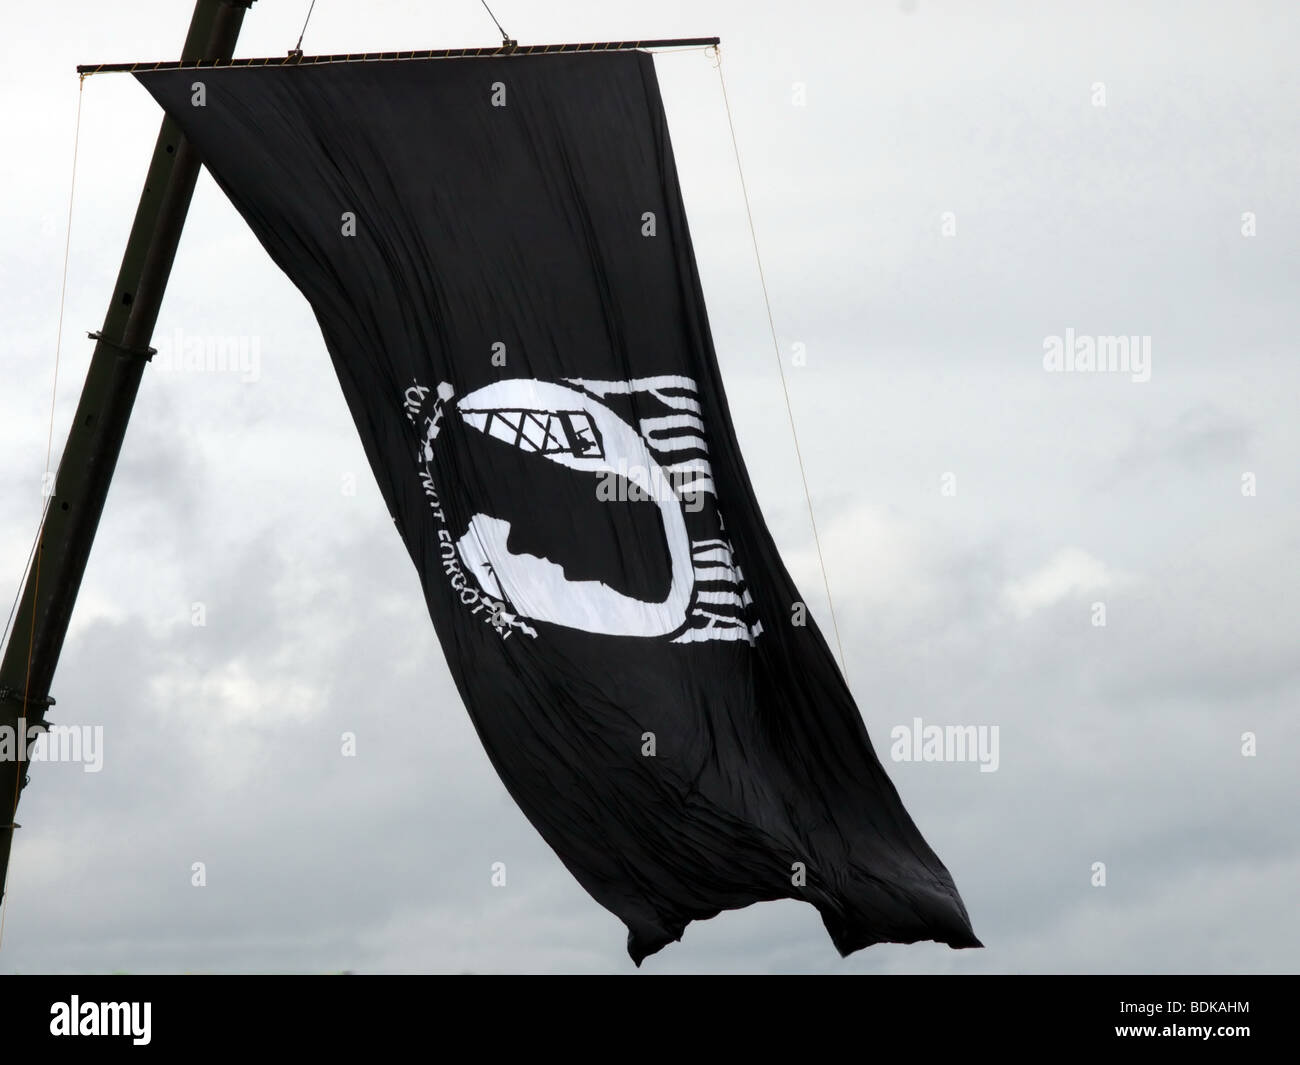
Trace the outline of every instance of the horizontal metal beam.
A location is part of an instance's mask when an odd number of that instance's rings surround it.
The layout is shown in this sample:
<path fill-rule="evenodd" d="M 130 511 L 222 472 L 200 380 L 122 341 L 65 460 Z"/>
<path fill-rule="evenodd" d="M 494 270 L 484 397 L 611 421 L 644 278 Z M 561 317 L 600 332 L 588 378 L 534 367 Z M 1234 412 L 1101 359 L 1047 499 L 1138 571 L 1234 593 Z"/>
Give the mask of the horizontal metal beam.
<path fill-rule="evenodd" d="M 720 37 L 538 45 L 496 45 L 491 47 L 358 53 L 312 56 L 302 56 L 291 53 L 282 57 L 94 64 L 77 65 L 78 74 L 89 75 L 101 73 L 224 68 L 229 67 L 300 66 L 336 63 L 392 61 L 608 51 L 705 47 L 720 45 Z"/>

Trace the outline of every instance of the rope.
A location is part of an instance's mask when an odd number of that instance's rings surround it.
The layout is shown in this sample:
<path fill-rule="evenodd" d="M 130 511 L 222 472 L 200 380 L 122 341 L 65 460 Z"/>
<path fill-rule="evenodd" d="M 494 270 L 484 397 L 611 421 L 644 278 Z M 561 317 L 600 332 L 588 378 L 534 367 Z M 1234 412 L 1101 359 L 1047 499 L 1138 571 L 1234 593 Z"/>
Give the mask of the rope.
<path fill-rule="evenodd" d="M 289 55 L 296 54 L 301 57 L 301 47 L 305 32 L 313 12 L 316 0 L 312 0 L 299 37 L 294 49 Z"/>
<path fill-rule="evenodd" d="M 49 508 L 49 501 L 48 497 L 43 507 L 40 521 L 30 549 L 29 554 L 21 574 L 20 580 L 10 612 L 2 633 L 0 633 L 0 648 L 4 647 L 18 606 L 21 599 L 22 591 L 27 576 L 31 570 L 31 565 L 40 537 L 40 531 Z"/>
<path fill-rule="evenodd" d="M 498 30 L 501 33 L 503 41 L 508 41 L 510 38 L 490 8 L 485 0 L 481 0 L 482 5 L 492 19 Z"/>
<path fill-rule="evenodd" d="M 78 82 L 78 95 L 74 134 L 73 154 L 63 260 L 51 403 L 44 474 L 49 472 L 55 416 L 70 250 L 70 244 L 75 193 L 79 139 L 85 78 L 81 75 Z M 36 623 L 36 611 L 32 610 L 23 697 L 23 709 L 21 717 L 25 721 L 31 681 L 31 671 Z M 34 603 L 38 595 L 42 553 L 40 547 L 45 514 L 53 497 L 52 492 L 43 503 L 42 528 L 33 547 L 35 562 L 32 570 Z M 16 762 L 15 782 L 12 809 L 16 812 L 23 776 L 21 764 Z M 0 903 L 0 945 L 2 945 L 9 892 L 5 891 L 3 899 Z M 17 823 L 11 818 L 10 833 L 16 833 Z"/>
<path fill-rule="evenodd" d="M 732 115 L 723 72 L 720 46 L 714 46 L 716 64 L 740 182 L 775 355 L 779 371 L 795 451 L 799 467 L 819 564 L 827 597 L 830 616 L 840 658 L 841 670 L 847 675 L 846 661 L 830 588 L 826 565 L 820 541 L 806 470 L 802 456 L 789 390 L 774 323 L 772 308 L 760 255 L 758 242 Z"/>
<path fill-rule="evenodd" d="M 75 199 L 75 188 L 81 117 L 85 77 L 79 77 L 77 111 L 75 120 L 72 171 L 66 227 L 58 321 L 56 333 L 56 344 L 50 420 L 47 434 L 46 473 L 50 470 L 55 413 L 66 297 L 73 210 Z M 36 566 L 39 572 L 39 556 Z"/>

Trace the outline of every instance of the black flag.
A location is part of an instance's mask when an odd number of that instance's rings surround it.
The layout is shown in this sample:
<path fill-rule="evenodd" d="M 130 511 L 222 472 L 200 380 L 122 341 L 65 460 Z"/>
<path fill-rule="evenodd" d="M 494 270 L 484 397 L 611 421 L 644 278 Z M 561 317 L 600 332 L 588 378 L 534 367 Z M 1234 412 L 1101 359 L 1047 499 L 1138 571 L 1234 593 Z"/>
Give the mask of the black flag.
<path fill-rule="evenodd" d="M 783 565 L 759 510 L 734 434 L 708 324 L 653 63 L 648 53 L 622 52 L 145 72 L 136 75 L 173 118 L 272 257 L 310 301 L 382 493 L 414 562 L 453 677 L 491 761 L 517 804 L 587 891 L 626 923 L 635 962 L 681 937 L 688 922 L 763 900 L 794 897 L 815 905 L 841 954 L 875 943 L 935 940 L 957 947 L 979 946 L 951 876 L 918 832 L 876 756 L 849 690 Z"/>

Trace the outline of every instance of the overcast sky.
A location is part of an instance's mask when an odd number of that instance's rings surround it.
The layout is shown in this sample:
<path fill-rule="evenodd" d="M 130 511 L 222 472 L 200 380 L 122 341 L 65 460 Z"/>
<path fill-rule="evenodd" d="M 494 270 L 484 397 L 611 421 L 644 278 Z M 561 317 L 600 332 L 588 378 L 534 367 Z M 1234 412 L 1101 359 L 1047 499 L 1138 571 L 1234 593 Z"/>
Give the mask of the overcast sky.
<path fill-rule="evenodd" d="M 1300 748 L 1300 418 L 1299 14 L 1291 1 L 1046 4 L 987 0 L 767 3 L 496 0 L 495 13 L 521 43 L 718 35 L 778 332 L 855 695 L 875 744 L 916 823 L 953 874 L 986 950 L 884 944 L 840 960 L 810 905 L 768 902 L 693 925 L 641 971 L 831 972 L 1296 971 L 1300 948 L 1296 763 Z M 104 726 L 104 769 L 38 764 L 18 813 L 0 971 L 328 971 L 631 972 L 622 924 L 585 894 L 515 807 L 486 759 L 452 684 L 413 570 L 371 476 L 311 312 L 206 174 L 201 176 L 153 343 L 165 353 L 177 337 L 244 338 L 258 374 L 147 370 L 54 687 L 56 722 Z M 76 62 L 176 58 L 189 16 L 187 3 L 134 0 L 15 7 L 3 38 L 0 301 L 0 601 L 7 616 L 40 511 L 76 107 Z M 709 311 L 738 433 L 767 521 L 819 622 L 829 622 L 716 73 L 703 51 L 657 59 Z M 54 443 L 61 448 L 110 293 L 161 114 L 134 78 L 105 74 L 86 81 Z M 497 34 L 478 2 L 319 1 L 302 46 L 310 53 L 493 44 Z M 912 722 L 999 726 L 999 767 L 890 761 L 890 728 Z M 1149 337 L 1151 375 L 1045 371 L 1044 346 L 1065 335 Z M 281 55 L 296 42 L 308 0 L 259 0 L 246 20 L 237 55 Z M 357 757 L 340 756 L 342 732 L 357 733 Z M 492 862 L 507 864 L 507 886 L 491 885 Z M 193 862 L 206 863 L 207 887 L 191 886 Z"/>

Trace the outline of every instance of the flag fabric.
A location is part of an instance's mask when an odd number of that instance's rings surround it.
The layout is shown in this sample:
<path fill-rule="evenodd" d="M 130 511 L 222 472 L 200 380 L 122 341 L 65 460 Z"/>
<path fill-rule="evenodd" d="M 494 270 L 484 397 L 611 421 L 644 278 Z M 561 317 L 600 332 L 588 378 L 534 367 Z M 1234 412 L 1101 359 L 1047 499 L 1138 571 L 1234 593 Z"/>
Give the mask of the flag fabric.
<path fill-rule="evenodd" d="M 935 940 L 956 947 L 979 946 L 951 876 L 915 827 L 874 752 L 860 713 L 763 520 L 737 442 L 712 341 L 653 62 L 641 51 L 138 72 L 137 77 L 172 117 L 268 252 L 310 302 L 384 499 L 414 562 L 452 675 L 492 764 L 519 807 L 585 889 L 626 924 L 634 962 L 680 938 L 689 922 L 764 900 L 796 898 L 814 905 L 841 954 L 875 943 Z"/>

